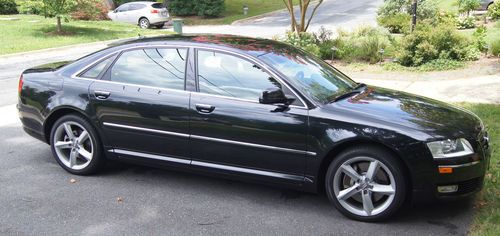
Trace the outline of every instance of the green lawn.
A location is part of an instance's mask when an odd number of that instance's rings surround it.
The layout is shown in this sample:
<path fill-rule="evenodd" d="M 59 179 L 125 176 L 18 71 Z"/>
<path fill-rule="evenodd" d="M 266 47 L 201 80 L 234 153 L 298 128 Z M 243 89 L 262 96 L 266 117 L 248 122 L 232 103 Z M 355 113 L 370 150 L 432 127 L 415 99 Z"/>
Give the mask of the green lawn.
<path fill-rule="evenodd" d="M 486 176 L 484 188 L 476 200 L 476 214 L 475 214 L 471 231 L 471 235 L 497 235 L 500 231 L 500 184 L 497 182 L 500 181 L 500 105 L 480 104 L 458 104 L 472 111 L 481 117 L 489 133 L 490 139 L 490 143 L 492 150 L 492 158 L 490 162 L 490 168 Z"/>
<path fill-rule="evenodd" d="M 440 10 L 456 12 L 458 12 L 458 0 L 436 0 L 437 4 Z"/>
<path fill-rule="evenodd" d="M 179 17 L 185 19 L 185 23 L 189 25 L 201 25 L 224 24 L 229 24 L 237 20 L 262 14 L 269 12 L 286 8 L 282 0 L 225 0 L 225 11 L 221 17 L 212 19 L 206 19 L 198 17 Z M 243 15 L 243 5 L 247 5 L 249 8 L 248 15 Z M 294 3 L 297 4 L 299 0 L 294 0 Z"/>
<path fill-rule="evenodd" d="M 55 32 L 55 24 L 56 20 L 53 18 L 45 18 L 41 16 L 33 15 L 0 15 L 0 18 L 17 18 L 20 20 L 12 21 L 0 21 L 0 55 L 62 46 L 83 43 L 131 37 L 137 36 L 139 34 L 143 35 L 164 34 L 166 30 L 144 30 L 132 24 L 126 24 L 108 21 L 71 21 L 67 23 L 63 22 L 63 30 L 69 33 L 66 35 L 55 35 L 50 32 Z"/>

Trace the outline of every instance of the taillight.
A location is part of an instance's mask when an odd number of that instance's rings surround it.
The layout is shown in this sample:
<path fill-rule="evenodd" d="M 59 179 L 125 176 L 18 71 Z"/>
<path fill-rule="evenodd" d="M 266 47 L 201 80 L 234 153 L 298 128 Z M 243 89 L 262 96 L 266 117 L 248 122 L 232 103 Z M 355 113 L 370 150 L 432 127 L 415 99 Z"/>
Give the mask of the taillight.
<path fill-rule="evenodd" d="M 18 92 L 20 96 L 22 90 L 23 84 L 23 75 L 21 75 L 19 81 L 18 88 Z"/>
<path fill-rule="evenodd" d="M 155 9 L 153 9 L 152 8 L 151 13 L 159 13 L 159 10 Z"/>

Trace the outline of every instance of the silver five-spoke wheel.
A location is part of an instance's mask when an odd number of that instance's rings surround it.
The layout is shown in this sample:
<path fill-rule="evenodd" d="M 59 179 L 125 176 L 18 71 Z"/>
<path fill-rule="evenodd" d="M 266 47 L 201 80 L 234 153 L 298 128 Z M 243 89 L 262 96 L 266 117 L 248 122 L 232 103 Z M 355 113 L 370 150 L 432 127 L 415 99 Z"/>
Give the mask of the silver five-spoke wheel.
<path fill-rule="evenodd" d="M 62 123 L 56 128 L 53 139 L 54 148 L 58 159 L 67 167 L 73 170 L 79 170 L 83 169 L 89 165 L 94 155 L 94 145 L 92 140 L 89 135 L 89 132 L 81 125 L 72 121 L 67 121 Z"/>
<path fill-rule="evenodd" d="M 384 211 L 390 206 L 394 199 L 396 188 L 394 177 L 390 170 L 384 164 L 377 160 L 369 157 L 356 157 L 345 161 L 335 173 L 333 181 L 333 187 L 335 195 L 341 205 L 347 210 L 354 214 L 362 216 L 369 216 L 376 215 Z"/>

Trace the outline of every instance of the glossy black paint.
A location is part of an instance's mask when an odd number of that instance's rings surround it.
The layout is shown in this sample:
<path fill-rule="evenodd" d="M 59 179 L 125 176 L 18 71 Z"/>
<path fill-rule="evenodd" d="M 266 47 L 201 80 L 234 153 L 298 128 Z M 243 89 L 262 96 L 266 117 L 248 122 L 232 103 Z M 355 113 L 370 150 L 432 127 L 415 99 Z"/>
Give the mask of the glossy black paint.
<path fill-rule="evenodd" d="M 75 112 L 87 118 L 96 128 L 101 138 L 108 157 L 138 161 L 151 165 L 163 165 L 181 167 L 197 172 L 201 171 L 269 183 L 277 183 L 304 191 L 317 192 L 323 188 L 323 176 L 331 160 L 346 147 L 370 143 L 385 147 L 397 156 L 406 168 L 407 179 L 416 197 L 438 197 L 435 187 L 439 184 L 456 183 L 483 177 L 489 161 L 489 151 L 486 134 L 480 120 L 472 113 L 441 102 L 401 92 L 369 86 L 359 94 L 330 104 L 317 104 L 290 86 L 297 96 L 297 104 L 284 109 L 274 105 L 203 94 L 197 91 L 195 56 L 195 48 L 219 50 L 244 56 L 259 61 L 256 56 L 263 52 L 286 53 L 303 53 L 298 49 L 270 40 L 218 35 L 192 35 L 138 39 L 118 44 L 80 59 L 70 64 L 65 63 L 42 66 L 26 70 L 23 74 L 23 85 L 19 100 L 18 108 L 23 127 L 31 135 L 47 143 L 51 126 L 58 117 L 71 112 Z M 185 91 L 180 91 L 135 85 L 114 83 L 106 80 L 104 76 L 101 80 L 73 78 L 74 74 L 86 67 L 108 56 L 117 56 L 122 50 L 137 47 L 167 47 L 174 45 L 188 48 Z M 451 138 L 467 138 L 477 153 L 473 155 L 456 159 L 435 161 L 426 146 L 426 142 Z M 481 161 L 477 165 L 459 168 L 453 174 L 443 175 L 437 172 L 438 165 L 467 163 L 473 161 Z M 127 151 L 178 158 L 181 162 L 173 162 L 144 159 L 131 154 Z M 109 98 L 102 100 L 97 97 L 96 91 L 110 92 Z M 137 130 L 107 125 L 109 123 L 142 128 L 146 130 Z M 284 76 L 268 65 L 266 70 L 279 76 L 289 85 Z M 152 132 L 146 129 L 163 131 L 171 133 Z"/>

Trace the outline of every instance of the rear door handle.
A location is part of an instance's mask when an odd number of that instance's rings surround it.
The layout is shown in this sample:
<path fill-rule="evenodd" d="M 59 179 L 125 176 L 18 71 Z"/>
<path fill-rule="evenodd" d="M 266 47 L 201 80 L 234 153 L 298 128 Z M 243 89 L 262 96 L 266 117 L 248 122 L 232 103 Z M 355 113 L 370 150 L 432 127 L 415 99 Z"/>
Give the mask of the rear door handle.
<path fill-rule="evenodd" d="M 215 106 L 204 104 L 196 104 L 195 106 L 197 111 L 203 113 L 211 113 L 215 108 Z"/>
<path fill-rule="evenodd" d="M 111 94 L 111 93 L 107 91 L 103 91 L 97 90 L 95 92 L 94 90 L 94 95 L 95 95 L 97 99 L 103 100 L 108 98 Z"/>

